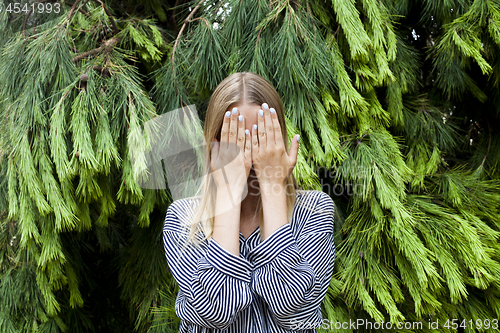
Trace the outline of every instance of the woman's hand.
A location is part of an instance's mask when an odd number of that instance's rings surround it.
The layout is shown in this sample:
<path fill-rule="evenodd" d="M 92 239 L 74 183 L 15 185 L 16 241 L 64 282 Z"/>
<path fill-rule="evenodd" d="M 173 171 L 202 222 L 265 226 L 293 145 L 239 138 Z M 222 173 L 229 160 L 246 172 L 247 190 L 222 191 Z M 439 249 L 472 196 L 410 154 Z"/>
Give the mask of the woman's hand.
<path fill-rule="evenodd" d="M 295 136 L 292 141 L 289 154 L 286 151 L 277 114 L 273 108 L 269 109 L 268 103 L 264 103 L 259 111 L 258 120 L 258 126 L 253 125 L 252 132 L 252 158 L 254 167 L 261 191 L 278 186 L 285 186 L 285 182 L 287 178 L 291 173 L 296 164 L 299 145 L 298 143 L 299 135 Z"/>
<path fill-rule="evenodd" d="M 237 108 L 233 108 L 232 111 L 227 111 L 224 117 L 221 133 L 221 141 L 220 143 L 215 139 L 212 149 L 211 164 L 213 177 L 219 193 L 220 190 L 225 191 L 229 190 L 230 196 L 235 199 L 239 199 L 245 188 L 252 163 L 251 158 L 251 141 L 249 132 L 245 133 L 245 119 L 239 113 Z"/>
<path fill-rule="evenodd" d="M 239 243 L 240 213 L 242 197 L 246 188 L 247 180 L 251 166 L 251 141 L 249 132 L 245 133 L 245 119 L 239 113 L 237 108 L 233 108 L 232 111 L 227 111 L 223 121 L 220 143 L 216 140 L 212 148 L 211 164 L 212 170 L 212 174 L 217 190 L 215 201 L 215 211 L 212 238 L 228 251 L 239 257 Z"/>

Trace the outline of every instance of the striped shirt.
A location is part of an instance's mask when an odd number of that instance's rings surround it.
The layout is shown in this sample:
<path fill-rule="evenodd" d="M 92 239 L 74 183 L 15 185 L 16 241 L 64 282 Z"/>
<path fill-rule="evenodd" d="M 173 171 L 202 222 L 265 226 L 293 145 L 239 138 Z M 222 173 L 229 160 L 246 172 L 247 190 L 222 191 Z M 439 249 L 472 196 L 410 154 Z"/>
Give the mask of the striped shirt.
<path fill-rule="evenodd" d="M 176 314 L 181 320 L 179 333 L 210 332 L 258 333 L 277 332 L 315 332 L 322 322 L 321 305 L 333 273 L 335 250 L 333 238 L 333 223 L 334 205 L 332 199 L 325 193 L 318 191 L 307 191 L 297 190 L 296 201 L 291 221 L 277 229 L 264 241 L 260 241 L 260 228 L 256 229 L 246 240 L 240 232 L 240 255 L 236 256 L 226 250 L 212 238 L 205 240 L 197 247 L 191 244 L 183 248 L 189 232 L 191 199 L 175 200 L 168 208 L 163 233 L 164 247 L 169 267 L 179 286 L 175 307 Z"/>

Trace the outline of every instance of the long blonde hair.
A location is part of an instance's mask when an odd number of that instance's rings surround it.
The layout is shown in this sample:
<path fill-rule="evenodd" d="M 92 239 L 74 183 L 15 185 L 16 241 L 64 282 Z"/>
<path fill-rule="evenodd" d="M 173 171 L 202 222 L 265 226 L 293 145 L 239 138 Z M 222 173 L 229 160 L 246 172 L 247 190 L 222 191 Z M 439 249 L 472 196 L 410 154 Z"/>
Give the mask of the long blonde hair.
<path fill-rule="evenodd" d="M 272 85 L 264 78 L 254 73 L 248 72 L 240 72 L 229 75 L 215 89 L 210 99 L 206 114 L 204 128 L 204 135 L 206 144 L 204 148 L 204 166 L 205 176 L 198 191 L 202 196 L 193 197 L 198 199 L 191 202 L 193 209 L 194 215 L 191 221 L 191 229 L 186 243 L 192 241 L 195 246 L 202 240 L 210 238 L 213 230 L 216 192 L 216 187 L 210 174 L 212 170 L 210 160 L 212 143 L 215 137 L 220 142 L 221 129 L 225 112 L 235 105 L 244 104 L 261 105 L 265 102 L 276 110 L 287 153 L 289 148 L 283 105 L 280 97 Z M 289 223 L 292 217 L 295 201 L 296 190 L 298 186 L 292 173 L 286 180 L 287 204 L 287 215 Z M 262 240 L 262 233 L 263 213 L 260 195 L 256 211 L 259 215 L 261 235 Z M 200 238 L 196 237 L 197 231 L 202 231 L 206 237 Z M 198 200 L 200 205 L 194 207 Z"/>

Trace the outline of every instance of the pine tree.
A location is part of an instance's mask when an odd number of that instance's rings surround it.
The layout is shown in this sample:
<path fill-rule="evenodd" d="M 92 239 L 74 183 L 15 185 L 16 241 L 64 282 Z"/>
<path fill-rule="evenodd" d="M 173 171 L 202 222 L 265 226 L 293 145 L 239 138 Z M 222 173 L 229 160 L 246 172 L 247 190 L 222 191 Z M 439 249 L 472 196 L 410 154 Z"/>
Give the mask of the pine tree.
<path fill-rule="evenodd" d="M 11 1 L 0 1 L 0 120 L 0 331 L 7 332 L 176 332 L 179 322 L 173 311 L 177 286 L 166 264 L 161 236 L 165 213 L 173 198 L 169 190 L 144 188 L 135 180 L 146 177 L 146 157 L 151 138 L 145 124 L 174 109 L 195 104 L 202 120 L 212 90 L 229 74 L 241 71 L 255 72 L 269 80 L 283 97 L 289 134 L 300 133 L 302 140 L 295 175 L 303 189 L 322 189 L 334 198 L 337 213 L 335 221 L 336 253 L 335 273 L 321 309 L 329 324 L 321 331 L 354 332 L 334 324 L 362 319 L 380 323 L 408 323 L 400 332 L 432 332 L 429 322 L 439 320 L 439 332 L 453 332 L 451 319 L 458 319 L 468 333 L 476 330 L 493 331 L 500 314 L 500 192 L 500 137 L 495 130 L 500 123 L 500 0 L 430 1 L 384 0 L 162 1 L 39 1 L 18 14 L 6 11 Z M 173 133 L 190 139 L 183 128 Z M 369 331 L 368 325 L 361 325 L 355 332 Z"/>

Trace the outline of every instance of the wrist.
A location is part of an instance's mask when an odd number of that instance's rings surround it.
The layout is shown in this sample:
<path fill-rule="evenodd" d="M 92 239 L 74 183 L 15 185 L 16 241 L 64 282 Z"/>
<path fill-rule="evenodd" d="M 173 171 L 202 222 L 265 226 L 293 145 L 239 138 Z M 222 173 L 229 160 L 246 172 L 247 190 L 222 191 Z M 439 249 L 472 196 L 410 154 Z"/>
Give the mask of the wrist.
<path fill-rule="evenodd" d="M 263 213 L 264 221 L 263 230 L 263 239 L 267 239 L 274 231 L 288 222 L 287 213 L 287 195 L 284 186 L 278 186 L 274 185 L 274 190 L 270 187 L 262 189 L 261 194 Z"/>
<path fill-rule="evenodd" d="M 283 196 L 286 197 L 286 186 L 284 183 L 274 182 L 266 182 L 264 183 L 259 185 L 262 197 L 279 197 Z"/>
<path fill-rule="evenodd" d="M 287 200 L 287 195 L 284 189 L 280 189 L 278 190 L 276 186 L 273 191 L 271 188 L 263 189 L 261 191 L 262 206 L 264 210 L 269 210 L 277 214 L 283 209 L 286 210 Z"/>
<path fill-rule="evenodd" d="M 247 185 L 246 181 L 244 182 L 233 182 L 229 183 L 223 182 L 219 184 L 216 184 L 216 197 L 227 198 L 240 198 L 244 191 Z"/>
<path fill-rule="evenodd" d="M 231 189 L 228 184 L 223 190 L 218 188 L 215 197 L 215 214 L 216 216 L 234 209 L 239 211 L 241 207 L 241 194 L 238 195 L 239 192 L 235 188 L 231 187 Z"/>

